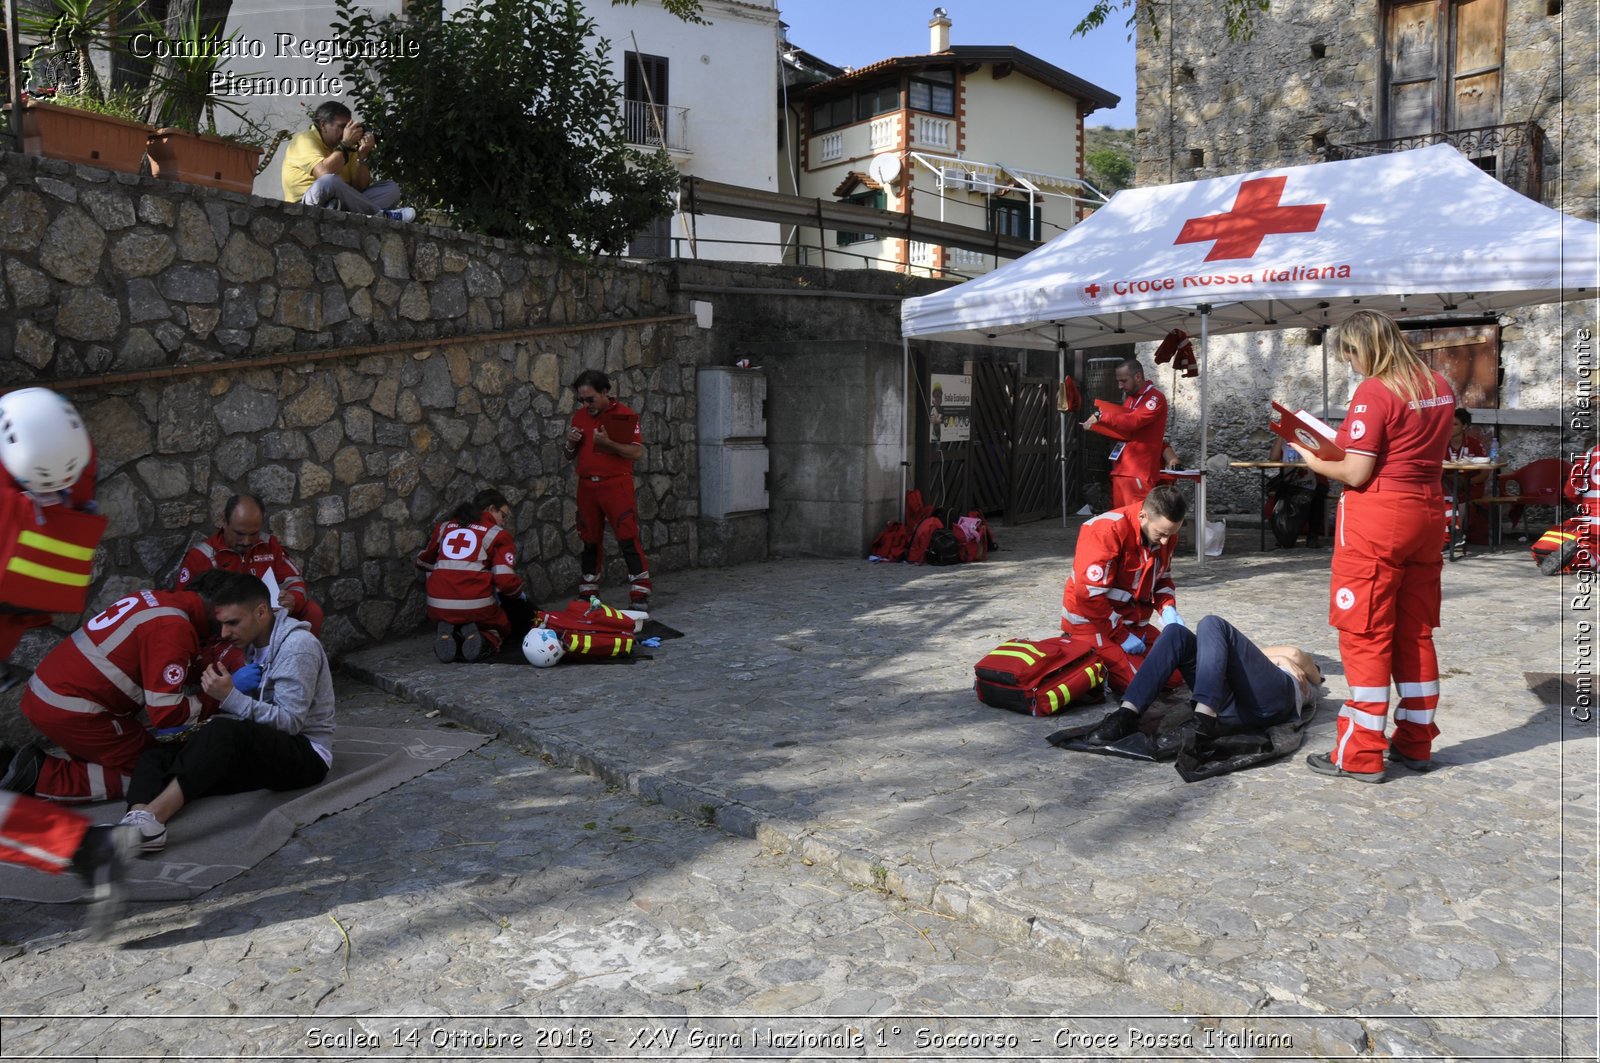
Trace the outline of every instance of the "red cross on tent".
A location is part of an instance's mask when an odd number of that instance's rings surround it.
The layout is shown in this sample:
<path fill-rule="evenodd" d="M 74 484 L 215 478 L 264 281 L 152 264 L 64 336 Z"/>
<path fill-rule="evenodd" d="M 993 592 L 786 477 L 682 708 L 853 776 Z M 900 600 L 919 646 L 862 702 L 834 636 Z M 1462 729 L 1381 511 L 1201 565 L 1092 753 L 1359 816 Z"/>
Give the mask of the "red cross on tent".
<path fill-rule="evenodd" d="M 1216 241 L 1204 261 L 1254 258 L 1265 237 L 1274 234 L 1315 232 L 1326 204 L 1279 205 L 1287 177 L 1247 179 L 1240 186 L 1233 208 L 1226 213 L 1187 219 L 1174 244 Z"/>

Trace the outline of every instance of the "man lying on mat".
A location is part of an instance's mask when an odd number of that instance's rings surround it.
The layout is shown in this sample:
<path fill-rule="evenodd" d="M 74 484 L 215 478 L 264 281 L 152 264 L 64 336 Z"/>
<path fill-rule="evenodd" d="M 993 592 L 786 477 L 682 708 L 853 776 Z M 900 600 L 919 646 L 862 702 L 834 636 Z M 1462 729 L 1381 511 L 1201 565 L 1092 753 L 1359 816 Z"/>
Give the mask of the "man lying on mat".
<path fill-rule="evenodd" d="M 305 621 L 293 619 L 285 608 L 271 608 L 269 591 L 263 581 L 246 573 L 215 571 L 202 575 L 195 588 L 215 605 L 216 622 L 222 636 L 244 652 L 247 664 L 232 674 L 213 663 L 200 678 L 203 690 L 221 704 L 217 715 L 179 742 L 160 745 L 140 756 L 129 790 L 129 811 L 121 823 L 139 827 L 142 852 L 158 852 L 166 846 L 166 823 L 188 802 L 206 796 L 266 789 L 284 792 L 320 784 L 331 766 L 335 717 L 334 693 L 327 655 Z"/>

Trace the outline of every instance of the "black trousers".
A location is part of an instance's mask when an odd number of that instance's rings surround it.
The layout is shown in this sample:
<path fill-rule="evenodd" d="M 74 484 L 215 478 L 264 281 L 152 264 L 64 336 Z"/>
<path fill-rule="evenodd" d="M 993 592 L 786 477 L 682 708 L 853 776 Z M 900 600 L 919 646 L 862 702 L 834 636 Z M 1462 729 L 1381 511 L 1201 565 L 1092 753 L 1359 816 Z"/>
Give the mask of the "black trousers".
<path fill-rule="evenodd" d="M 140 755 L 126 798 L 130 805 L 150 803 L 175 778 L 187 802 L 204 797 L 266 789 L 281 791 L 300 789 L 321 783 L 329 769 L 304 735 L 290 735 L 266 725 L 233 717 L 216 716 L 184 742 L 158 745 Z"/>

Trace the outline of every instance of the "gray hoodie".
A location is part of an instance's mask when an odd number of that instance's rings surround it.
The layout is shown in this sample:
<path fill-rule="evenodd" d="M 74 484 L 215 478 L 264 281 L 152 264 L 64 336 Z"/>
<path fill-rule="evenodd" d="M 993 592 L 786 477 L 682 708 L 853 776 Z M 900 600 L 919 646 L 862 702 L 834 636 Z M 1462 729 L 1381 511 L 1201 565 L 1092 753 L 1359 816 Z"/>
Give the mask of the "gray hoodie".
<path fill-rule="evenodd" d="M 319 755 L 331 768 L 335 717 L 335 699 L 329 663 L 324 649 L 307 622 L 290 617 L 285 608 L 274 608 L 274 624 L 267 647 L 251 647 L 246 655 L 249 662 L 262 665 L 263 679 L 255 698 L 235 689 L 221 702 L 220 714 L 251 720 L 293 735 L 304 734 Z"/>

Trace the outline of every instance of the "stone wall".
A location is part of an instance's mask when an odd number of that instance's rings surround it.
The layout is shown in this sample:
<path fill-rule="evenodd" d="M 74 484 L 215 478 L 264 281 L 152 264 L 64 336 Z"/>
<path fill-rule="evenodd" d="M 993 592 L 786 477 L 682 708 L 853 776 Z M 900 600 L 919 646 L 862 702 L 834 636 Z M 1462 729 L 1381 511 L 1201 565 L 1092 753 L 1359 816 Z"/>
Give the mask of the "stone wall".
<path fill-rule="evenodd" d="M 1159 39 L 1141 30 L 1138 43 L 1138 184 L 1183 182 L 1267 167 L 1321 162 L 1324 144 L 1378 140 L 1382 66 L 1379 45 L 1383 6 L 1374 0 L 1275 0 L 1248 43 L 1227 40 L 1218 6 L 1192 5 L 1181 7 L 1181 24 L 1164 23 Z M 1592 221 L 1600 211 L 1600 161 L 1592 151 L 1600 105 L 1595 5 L 1507 0 L 1502 101 L 1503 123 L 1538 122 L 1546 132 L 1544 203 Z M 1478 413 L 1479 422 L 1500 421 L 1503 451 L 1514 463 L 1552 455 L 1575 444 L 1562 436 L 1578 379 L 1573 353 L 1579 327 L 1595 328 L 1595 304 L 1531 307 L 1502 315 L 1502 410 Z M 1211 453 L 1264 458 L 1271 442 L 1259 415 L 1270 399 L 1322 409 L 1322 347 L 1304 329 L 1214 339 L 1210 348 Z M 1183 386 L 1173 396 L 1173 438 L 1183 454 L 1197 453 L 1200 419 L 1197 388 Z M 1256 507 L 1254 475 L 1237 474 L 1211 479 L 1208 490 L 1214 508 L 1249 513 Z M 1352 381 L 1336 362 L 1331 367 L 1330 392 L 1335 412 L 1342 407 Z"/>
<path fill-rule="evenodd" d="M 568 384 L 586 366 L 611 372 L 616 395 L 640 409 L 647 448 L 638 472 L 640 516 L 653 570 L 669 572 L 695 563 L 694 363 L 683 361 L 675 343 L 694 326 L 673 316 L 663 269 L 629 264 L 601 267 L 569 263 L 541 250 L 428 227 L 343 215 L 7 153 L 0 155 L 0 250 L 5 256 L 0 338 L 15 356 L 0 363 L 0 388 L 39 383 L 65 390 L 81 408 L 100 449 L 100 504 L 110 520 L 90 604 L 95 609 L 135 586 L 165 584 L 188 544 L 212 530 L 224 498 L 241 489 L 263 496 L 271 528 L 304 565 L 314 595 L 330 609 L 325 638 L 334 650 L 416 627 L 423 601 L 410 561 L 438 514 L 483 486 L 499 486 L 513 502 L 524 571 L 541 601 L 570 591 L 578 577 L 572 475 L 559 443 L 572 403 Z M 622 562 L 612 557 L 610 585 L 622 583 Z"/>

